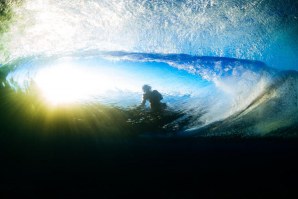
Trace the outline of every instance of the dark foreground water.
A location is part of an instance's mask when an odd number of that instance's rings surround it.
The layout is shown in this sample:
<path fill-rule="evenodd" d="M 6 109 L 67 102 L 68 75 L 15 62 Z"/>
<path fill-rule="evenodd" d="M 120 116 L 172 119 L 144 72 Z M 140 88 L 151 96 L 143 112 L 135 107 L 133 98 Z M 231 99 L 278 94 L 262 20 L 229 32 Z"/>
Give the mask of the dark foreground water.
<path fill-rule="evenodd" d="M 297 140 L 265 139 L 210 139 L 137 138 L 115 139 L 96 139 L 80 136 L 62 136 L 54 138 L 44 139 L 37 138 L 23 139 L 12 136 L 5 136 L 1 135 L 0 144 L 1 163 L 0 174 L 0 192 L 11 197 L 17 194 L 25 196 L 44 198 L 58 196 L 65 198 L 81 197 L 112 198 L 126 197 L 157 198 L 197 198 L 201 196 L 208 198 L 216 197 L 221 198 L 264 198 L 271 196 L 282 198 L 291 198 L 297 196 L 296 185 L 298 165 L 297 160 L 298 149 Z"/>

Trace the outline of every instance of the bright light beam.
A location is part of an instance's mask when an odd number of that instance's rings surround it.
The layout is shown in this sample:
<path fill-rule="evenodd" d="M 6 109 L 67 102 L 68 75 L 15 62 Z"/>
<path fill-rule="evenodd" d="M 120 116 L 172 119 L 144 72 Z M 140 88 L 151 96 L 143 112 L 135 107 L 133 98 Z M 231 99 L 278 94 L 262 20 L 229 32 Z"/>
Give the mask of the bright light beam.
<path fill-rule="evenodd" d="M 63 65 L 57 65 L 41 69 L 36 75 L 35 80 L 44 97 L 52 104 L 65 104 L 90 99 L 95 96 L 109 91 L 114 90 L 125 82 L 121 77 L 106 71 L 102 71 L 98 69 L 90 67 L 77 66 L 72 64 L 67 64 Z"/>

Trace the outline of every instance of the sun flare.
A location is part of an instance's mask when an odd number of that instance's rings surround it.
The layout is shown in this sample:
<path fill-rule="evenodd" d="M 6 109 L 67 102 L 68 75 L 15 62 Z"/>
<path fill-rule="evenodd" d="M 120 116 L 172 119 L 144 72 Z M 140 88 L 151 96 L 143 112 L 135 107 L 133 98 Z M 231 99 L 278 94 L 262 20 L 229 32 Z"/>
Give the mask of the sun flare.
<path fill-rule="evenodd" d="M 75 102 L 89 99 L 99 94 L 116 88 L 116 82 L 107 75 L 102 73 L 97 69 L 73 65 L 57 65 L 41 69 L 37 74 L 35 80 L 44 97 L 52 104 L 62 104 Z"/>

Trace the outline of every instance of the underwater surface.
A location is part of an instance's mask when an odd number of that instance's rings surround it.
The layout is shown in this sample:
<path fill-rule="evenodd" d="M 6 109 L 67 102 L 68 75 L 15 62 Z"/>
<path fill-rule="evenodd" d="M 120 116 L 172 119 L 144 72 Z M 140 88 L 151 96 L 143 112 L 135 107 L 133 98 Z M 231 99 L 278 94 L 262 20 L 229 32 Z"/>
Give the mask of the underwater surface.
<path fill-rule="evenodd" d="M 135 0 L 0 0 L 0 154 L 3 158 L 0 171 L 0 193 L 34 193 L 43 198 L 42 192 L 53 193 L 64 190 L 69 197 L 76 196 L 76 190 L 85 198 L 100 190 L 102 198 L 110 198 L 117 195 L 128 197 L 140 190 L 151 194 L 146 197 L 181 198 L 197 198 L 194 193 L 200 189 L 209 199 L 218 195 L 222 198 L 264 198 L 268 193 L 281 198 L 291 197 L 290 191 L 297 187 L 290 181 L 297 179 L 298 93 L 298 1 L 294 0 Z M 148 85 L 162 95 L 161 103 L 163 108 L 154 111 L 149 99 L 142 107 L 143 85 Z"/>

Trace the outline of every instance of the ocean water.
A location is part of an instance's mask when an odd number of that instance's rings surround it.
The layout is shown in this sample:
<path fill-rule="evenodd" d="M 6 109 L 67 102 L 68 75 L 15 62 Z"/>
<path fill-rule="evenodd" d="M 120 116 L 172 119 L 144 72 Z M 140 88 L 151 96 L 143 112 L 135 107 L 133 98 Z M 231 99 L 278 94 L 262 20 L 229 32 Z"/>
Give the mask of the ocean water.
<path fill-rule="evenodd" d="M 51 115 L 54 110 L 59 115 L 67 109 L 65 119 L 73 121 L 75 127 L 70 132 L 88 129 L 93 132 L 118 130 L 142 135 L 153 134 L 168 136 L 296 136 L 297 126 L 297 28 L 297 1 L 249 1 L 245 0 L 220 2 L 212 0 L 158 1 L 133 0 L 125 1 L 49 1 L 29 0 L 27 1 L 4 1 L 1 6 L 0 56 L 3 103 L 4 109 L 21 112 L 25 119 L 29 108 L 34 109 L 30 117 L 39 118 L 57 117 Z M 141 86 L 147 83 L 163 95 L 163 103 L 167 103 L 167 109 L 157 114 L 151 112 L 148 104 L 144 110 L 139 107 L 142 96 Z M 12 97 L 17 106 L 7 107 Z M 113 119 L 119 120 L 119 127 L 111 125 Z M 110 117 L 105 111 L 115 111 L 115 117 Z M 32 119 L 31 125 L 43 123 Z M 77 110 L 71 114 L 71 109 Z M 4 113 L 2 118 L 8 117 Z"/>
<path fill-rule="evenodd" d="M 297 104 L 298 88 L 296 71 L 282 71 L 269 67 L 263 62 L 219 57 L 203 57 L 180 54 L 154 54 L 119 52 L 86 52 L 82 54 L 73 54 L 48 57 L 38 57 L 22 59 L 2 67 L 2 70 L 6 72 L 2 81 L 2 89 L 10 89 L 16 92 L 15 104 L 23 104 L 19 111 L 32 106 L 32 117 L 47 117 L 52 108 L 59 115 L 61 110 L 68 109 L 68 115 L 63 116 L 65 120 L 73 120 L 72 125 L 77 128 L 68 131 L 83 131 L 87 124 L 95 122 L 99 124 L 90 126 L 92 132 L 102 132 L 104 127 L 105 134 L 115 131 L 115 126 L 110 124 L 115 120 L 120 121 L 118 131 L 128 132 L 132 131 L 138 135 L 163 136 L 268 136 L 296 136 L 295 132 L 297 121 Z M 163 96 L 162 102 L 166 104 L 167 108 L 157 113 L 150 110 L 149 101 L 144 109 L 140 107 L 142 96 L 142 87 L 145 83 L 151 85 L 153 89 L 157 89 Z M 24 97 L 23 101 L 17 97 L 18 93 Z M 41 109 L 35 109 L 41 105 L 47 108 Z M 114 118 L 109 118 L 109 114 L 114 114 Z M 32 125 L 36 122 L 33 118 Z"/>
<path fill-rule="evenodd" d="M 297 198 L 298 150 L 297 140 L 298 126 L 298 0 L 82 0 L 0 0 L 0 197 L 18 195 L 42 198 L 77 198 L 277 198 Z M 166 108 L 159 111 L 152 111 L 148 102 L 141 108 L 142 87 L 145 83 L 162 94 Z"/>

